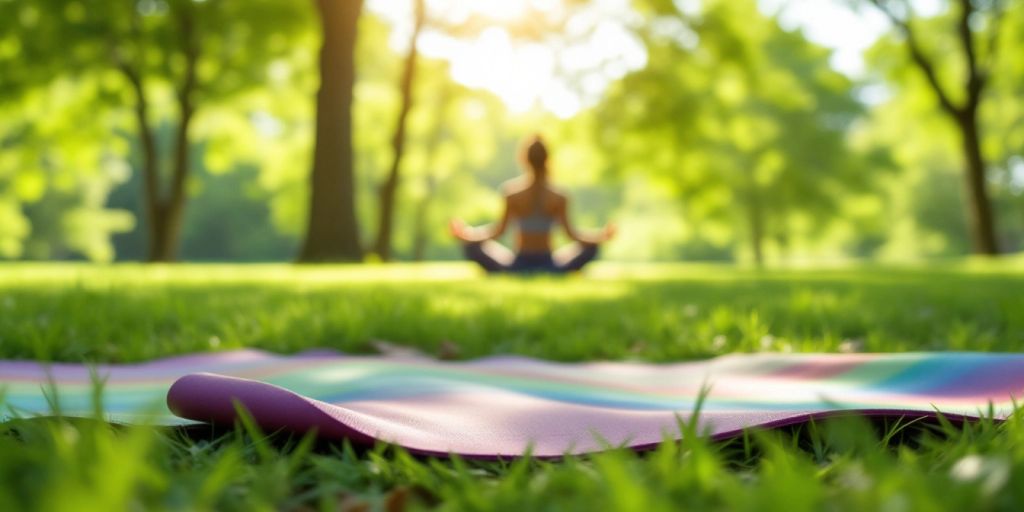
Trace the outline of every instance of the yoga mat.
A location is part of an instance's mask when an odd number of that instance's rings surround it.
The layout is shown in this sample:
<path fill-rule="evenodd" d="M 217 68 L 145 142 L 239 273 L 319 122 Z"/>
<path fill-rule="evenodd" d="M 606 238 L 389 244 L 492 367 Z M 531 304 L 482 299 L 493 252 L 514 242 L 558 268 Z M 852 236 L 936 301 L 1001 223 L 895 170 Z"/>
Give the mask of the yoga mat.
<path fill-rule="evenodd" d="M 167 408 L 162 408 L 148 421 L 172 426 L 190 420 L 229 424 L 235 420 L 234 399 L 244 405 L 263 429 L 303 433 L 315 428 L 321 437 L 367 443 L 380 440 L 400 445 L 415 453 L 443 455 L 453 453 L 469 457 L 512 457 L 530 450 L 535 456 L 554 457 L 569 453 L 586 453 L 621 445 L 642 449 L 679 436 L 678 419 L 689 420 L 703 387 L 709 388 L 699 416 L 699 427 L 715 438 L 735 437 L 745 428 L 782 426 L 847 411 L 886 416 L 933 416 L 937 410 L 949 416 L 970 418 L 987 415 L 990 405 L 997 419 L 1012 413 L 1014 399 L 1024 393 L 1024 355 L 964 353 L 854 354 L 761 354 L 731 355 L 704 361 L 664 364 L 617 362 L 566 364 L 516 357 L 493 357 L 466 362 L 442 362 L 430 359 L 351 356 L 324 351 L 285 356 L 248 350 L 180 357 L 136 365 L 103 365 L 96 372 L 107 377 L 104 406 L 112 421 L 140 422 L 139 409 L 156 404 L 166 395 Z M 32 362 L 0 362 L 0 387 L 6 387 L 5 403 L 25 413 L 47 414 L 49 410 L 39 388 L 46 382 L 46 368 Z M 91 415 L 89 370 L 80 365 L 51 365 L 48 372 L 54 377 L 65 415 Z"/>

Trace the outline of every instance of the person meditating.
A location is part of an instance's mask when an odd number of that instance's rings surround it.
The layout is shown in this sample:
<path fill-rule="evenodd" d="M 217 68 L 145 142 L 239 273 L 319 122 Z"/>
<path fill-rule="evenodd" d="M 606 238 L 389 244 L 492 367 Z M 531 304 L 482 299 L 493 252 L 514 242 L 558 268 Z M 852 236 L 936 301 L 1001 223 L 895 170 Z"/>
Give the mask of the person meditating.
<path fill-rule="evenodd" d="M 568 218 L 568 198 L 551 186 L 548 165 L 548 150 L 539 135 L 526 140 L 520 153 L 524 176 L 504 183 L 505 207 L 501 219 L 495 224 L 478 227 L 469 226 L 459 219 L 452 219 L 450 226 L 452 234 L 464 243 L 466 257 L 481 265 L 487 272 L 568 272 L 580 270 L 584 265 L 596 257 L 599 244 L 609 240 L 615 233 L 615 225 L 609 224 L 595 234 L 583 234 L 574 229 Z M 551 231 L 556 224 L 560 224 L 566 234 L 574 243 L 553 252 L 551 245 Z M 504 234 L 510 223 L 518 226 L 515 253 L 494 240 Z"/>

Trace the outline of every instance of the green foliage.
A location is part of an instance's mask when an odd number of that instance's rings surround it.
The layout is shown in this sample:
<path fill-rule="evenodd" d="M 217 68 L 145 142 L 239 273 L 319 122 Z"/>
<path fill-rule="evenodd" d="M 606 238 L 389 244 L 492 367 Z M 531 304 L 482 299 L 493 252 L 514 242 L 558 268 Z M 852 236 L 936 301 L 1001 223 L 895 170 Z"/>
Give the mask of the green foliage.
<path fill-rule="evenodd" d="M 884 99 L 875 105 L 861 134 L 868 145 L 889 150 L 898 171 L 885 189 L 884 194 L 896 221 L 889 224 L 888 242 L 881 250 L 882 254 L 947 255 L 964 253 L 970 244 L 964 221 L 955 217 L 965 210 L 962 188 L 964 166 L 960 138 L 951 120 L 942 113 L 934 92 L 912 62 L 902 40 L 890 35 L 883 38 L 865 53 L 873 81 L 884 85 Z M 973 20 L 978 61 L 991 66 L 988 88 L 980 107 L 980 124 L 983 136 L 982 151 L 989 165 L 989 189 L 994 200 L 1000 238 L 1006 250 L 1015 251 L 1024 247 L 1024 227 L 1021 223 L 1024 192 L 1019 185 L 1024 174 L 1017 163 L 1024 150 L 1024 61 L 1021 57 L 1024 40 L 1024 7 L 1018 2 L 1002 2 L 1006 6 L 997 23 L 991 9 L 980 12 Z M 945 2 L 943 11 L 933 18 L 915 18 L 914 25 L 923 52 L 934 62 L 939 82 L 956 102 L 961 102 L 966 78 L 956 26 L 959 7 L 953 2 Z M 998 37 L 992 37 L 998 24 Z M 954 53 L 958 58 L 945 58 Z"/>
<path fill-rule="evenodd" d="M 662 5 L 641 28 L 648 51 L 648 67 L 624 78 L 604 101 L 597 135 L 601 145 L 620 148 L 612 154 L 619 172 L 651 174 L 660 186 L 672 186 L 682 202 L 691 245 L 740 246 L 757 251 L 767 238 L 779 253 L 801 252 L 801 242 L 822 239 L 842 209 L 842 201 L 863 194 L 875 170 L 871 163 L 847 145 L 846 132 L 862 110 L 853 98 L 852 82 L 828 67 L 828 52 L 807 42 L 800 33 L 783 31 L 774 20 L 758 14 L 755 2 L 706 2 L 695 16 Z M 685 241 L 679 251 L 687 253 Z"/>
<path fill-rule="evenodd" d="M 185 63 L 189 30 L 199 38 L 195 100 L 200 112 L 195 131 L 212 169 L 236 168 L 252 157 L 261 139 L 251 133 L 249 116 L 269 116 L 264 98 L 291 84 L 289 71 L 293 63 L 285 59 L 311 40 L 312 9 L 308 4 L 275 0 L 249 2 L 158 0 L 123 2 L 42 0 L 0 3 L 5 35 L 0 41 L 0 59 L 6 71 L 0 78 L 0 105 L 10 121 L 0 124 L 0 144 L 19 147 L 9 158 L 0 159 L 0 203 L 8 220 L 0 231 L 0 257 L 60 258 L 76 255 L 105 262 L 114 258 L 111 235 L 141 228 L 144 217 L 104 207 L 112 189 L 129 178 L 128 162 L 135 162 L 134 174 L 141 172 L 137 119 L 132 114 L 142 101 L 149 108 L 145 122 L 168 129 L 158 129 L 158 166 L 169 171 L 172 127 L 178 123 L 176 104 L 187 75 Z M 27 217 L 16 215 L 20 206 L 32 210 Z"/>
<path fill-rule="evenodd" d="M 96 119 L 94 109 L 102 93 L 98 81 L 61 79 L 43 88 L 25 93 L 18 103 L 0 104 L 3 119 L 0 123 L 0 144 L 8 148 L 0 158 L 0 204 L 4 204 L 6 220 L 0 224 L 0 257 L 28 256 L 34 258 L 60 257 L 71 252 L 96 260 L 108 261 L 115 257 L 108 239 L 111 234 L 131 229 L 133 222 L 126 212 L 104 207 L 110 190 L 126 179 L 129 171 L 122 159 L 126 149 L 124 141 L 110 138 L 110 131 L 117 128 L 105 118 Z"/>
<path fill-rule="evenodd" d="M 616 260 L 749 259 L 759 252 L 773 263 L 856 257 L 889 259 L 958 254 L 968 251 L 957 136 L 897 39 L 886 35 L 867 55 L 870 77 L 859 84 L 831 69 L 829 52 L 760 12 L 754 0 L 685 2 L 634 0 L 635 17 L 617 21 L 632 29 L 646 53 L 646 65 L 613 81 L 603 97 L 568 120 L 540 112 L 513 113 L 491 92 L 467 88 L 453 79 L 449 63 L 426 55 L 421 64 L 397 204 L 394 246 L 398 259 L 459 257 L 459 248 L 444 229 L 450 216 L 489 222 L 501 207 L 495 186 L 517 174 L 516 143 L 525 134 L 542 131 L 552 143 L 554 180 L 573 196 L 573 216 L 583 227 L 614 219 L 622 229 L 602 254 Z M 181 13 L 194 12 L 199 48 L 198 113 L 191 132 L 192 180 L 183 236 L 186 259 L 288 259 L 305 222 L 313 128 L 312 99 L 318 85 L 316 20 L 309 2 L 148 0 L 136 2 L 84 0 L 0 1 L 0 188 L 0 258 L 135 259 L 143 256 L 145 219 L 139 198 L 142 151 L 132 108 L 137 100 L 124 66 L 137 69 L 151 107 L 147 118 L 156 133 L 162 173 L 167 173 L 177 124 L 176 95 L 184 75 Z M 991 18 L 977 19 L 979 59 L 996 59 L 982 111 L 984 147 L 1004 247 L 1024 248 L 1024 65 L 1021 58 L 1024 7 L 1006 1 L 1000 38 L 990 39 Z M 355 115 L 357 194 L 362 233 L 375 232 L 377 187 L 390 160 L 402 49 L 394 48 L 397 27 L 367 11 L 360 20 Z M 564 8 L 506 27 L 516 41 L 548 46 L 570 57 L 571 38 L 589 30 L 585 2 L 566 2 Z M 958 49 L 951 29 L 955 8 L 932 19 L 914 20 L 926 53 L 938 56 Z M 435 11 L 428 36 L 453 40 L 476 37 L 493 22 L 478 16 L 461 23 Z M 605 62 L 583 70 L 574 62 L 566 81 L 585 90 L 594 76 L 617 76 Z M 963 69 L 952 59 L 938 59 L 940 80 L 951 86 L 963 80 Z M 215 218 L 231 219 L 214 230 Z"/>

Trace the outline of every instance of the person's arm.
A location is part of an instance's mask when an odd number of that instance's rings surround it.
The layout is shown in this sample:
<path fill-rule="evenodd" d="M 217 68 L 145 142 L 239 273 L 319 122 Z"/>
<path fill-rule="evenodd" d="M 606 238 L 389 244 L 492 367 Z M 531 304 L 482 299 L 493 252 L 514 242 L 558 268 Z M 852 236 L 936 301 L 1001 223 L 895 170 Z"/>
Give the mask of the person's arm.
<path fill-rule="evenodd" d="M 506 199 L 504 211 L 500 219 L 497 223 L 478 227 L 469 226 L 460 219 L 453 219 L 450 223 L 450 228 L 453 235 L 461 241 L 469 243 L 476 243 L 494 239 L 503 235 L 507 228 L 509 217 L 509 207 L 508 200 Z"/>
<path fill-rule="evenodd" d="M 568 217 L 568 199 L 564 199 L 560 204 L 558 210 L 558 219 L 564 230 L 564 232 L 569 239 L 582 244 L 597 245 L 602 243 L 612 238 L 616 231 L 615 225 L 610 222 L 596 233 L 590 234 L 581 233 L 573 227 Z"/>

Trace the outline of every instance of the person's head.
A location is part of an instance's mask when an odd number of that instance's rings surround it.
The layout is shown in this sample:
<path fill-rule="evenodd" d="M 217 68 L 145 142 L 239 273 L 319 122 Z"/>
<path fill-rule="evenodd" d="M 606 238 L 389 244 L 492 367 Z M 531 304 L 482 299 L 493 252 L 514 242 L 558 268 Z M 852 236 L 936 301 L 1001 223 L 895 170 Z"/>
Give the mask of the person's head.
<path fill-rule="evenodd" d="M 548 169 L 547 165 L 548 155 L 548 150 L 542 138 L 538 135 L 534 135 L 525 139 L 520 150 L 520 158 L 524 167 L 530 170 L 533 174 L 535 178 L 542 179 L 546 178 Z"/>

